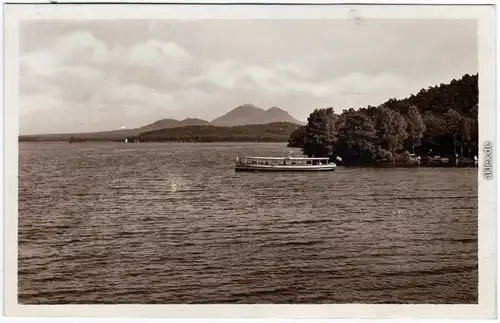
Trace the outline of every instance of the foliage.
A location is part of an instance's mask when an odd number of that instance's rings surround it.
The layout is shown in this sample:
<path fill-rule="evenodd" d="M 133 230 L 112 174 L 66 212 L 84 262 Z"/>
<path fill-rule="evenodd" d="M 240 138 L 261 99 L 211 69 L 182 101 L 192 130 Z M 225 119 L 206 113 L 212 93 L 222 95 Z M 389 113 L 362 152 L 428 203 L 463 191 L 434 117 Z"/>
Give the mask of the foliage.
<path fill-rule="evenodd" d="M 316 110 L 311 114 L 306 125 L 301 130 L 297 129 L 289 139 L 289 145 L 301 147 L 305 155 L 340 157 L 347 163 L 370 163 L 385 160 L 408 159 L 410 151 L 423 156 L 430 155 L 451 156 L 460 152 L 460 156 L 478 154 L 478 75 L 467 75 L 458 80 L 453 80 L 449 83 L 422 89 L 418 94 L 399 100 L 392 98 L 378 107 L 369 106 L 358 110 L 350 109 L 345 111 L 339 116 L 335 115 L 332 108 Z"/>
<path fill-rule="evenodd" d="M 111 141 L 124 142 L 127 137 L 128 142 L 141 141 L 173 141 L 196 142 L 253 142 L 257 141 L 266 142 L 286 142 L 294 130 L 301 126 L 295 123 L 281 122 L 264 124 L 228 127 L 212 126 L 187 126 L 171 128 L 167 128 L 141 132 L 137 129 L 131 130 L 121 130 L 105 132 L 74 134 L 32 135 L 20 136 L 18 140 L 23 142 L 60 141 L 69 141 L 73 135 L 72 142 L 81 142 L 86 141 L 99 142 Z"/>
<path fill-rule="evenodd" d="M 173 128 L 169 128 L 145 132 L 136 137 L 130 138 L 132 140 L 138 140 L 142 142 L 158 142 L 173 141 L 196 142 L 248 142 L 252 141 L 267 142 L 286 142 L 290 136 L 300 125 L 286 122 L 275 122 L 275 123 L 251 125 L 227 127 L 215 126 L 192 126 Z"/>
<path fill-rule="evenodd" d="M 327 108 L 325 109 L 317 109 L 312 112 L 308 118 L 308 122 L 304 129 L 305 134 L 303 138 L 303 142 L 302 149 L 305 155 L 312 157 L 313 156 L 330 156 L 333 152 L 335 141 L 335 122 L 337 118 L 334 112 L 333 108 Z"/>
<path fill-rule="evenodd" d="M 400 113 L 394 110 L 382 106 L 377 109 L 375 117 L 375 126 L 377 135 L 378 143 L 382 148 L 394 154 L 397 150 L 402 148 L 404 141 L 407 137 L 406 128 L 407 126 L 406 121 Z"/>
<path fill-rule="evenodd" d="M 306 133 L 306 127 L 304 126 L 300 126 L 292 132 L 288 140 L 288 147 L 301 147 L 304 145 L 304 141 Z"/>
<path fill-rule="evenodd" d="M 443 116 L 444 120 L 446 133 L 449 134 L 452 139 L 453 148 L 454 150 L 454 154 L 456 154 L 456 151 L 458 139 L 461 135 L 461 129 L 462 131 L 461 124 L 462 116 L 456 111 L 452 109 L 449 109 Z"/>
<path fill-rule="evenodd" d="M 407 123 L 407 127 L 406 131 L 408 135 L 407 140 L 407 145 L 412 147 L 413 154 L 416 146 L 420 145 L 426 128 L 423 117 L 420 113 L 419 109 L 415 106 L 411 105 L 408 111 Z"/>
<path fill-rule="evenodd" d="M 375 158 L 377 154 L 376 148 L 374 142 L 376 138 L 376 133 L 375 126 L 371 118 L 363 114 L 361 114 L 351 109 L 340 116 L 336 124 L 337 132 L 337 141 L 335 147 L 335 154 L 338 156 L 342 156 L 345 162 L 352 163 L 369 161 Z"/>

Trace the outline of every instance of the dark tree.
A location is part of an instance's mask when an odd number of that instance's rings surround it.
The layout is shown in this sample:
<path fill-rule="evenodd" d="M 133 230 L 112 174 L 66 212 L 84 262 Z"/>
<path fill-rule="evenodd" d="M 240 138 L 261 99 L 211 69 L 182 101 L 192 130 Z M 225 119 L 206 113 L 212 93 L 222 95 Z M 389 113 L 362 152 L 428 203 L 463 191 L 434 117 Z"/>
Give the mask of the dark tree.
<path fill-rule="evenodd" d="M 464 146 L 466 147 L 470 144 L 471 140 L 471 133 L 473 125 L 473 120 L 469 118 L 465 117 L 461 117 L 460 122 L 459 120 L 460 140 L 460 154 L 463 159 L 464 155 Z M 470 155 L 470 151 L 469 150 L 468 155 Z"/>
<path fill-rule="evenodd" d="M 453 145 L 453 149 L 455 156 L 457 153 L 458 139 L 461 135 L 463 131 L 462 126 L 461 128 L 462 116 L 458 112 L 452 109 L 449 109 L 444 116 L 446 131 L 452 139 Z"/>
<path fill-rule="evenodd" d="M 403 116 L 398 112 L 388 108 L 380 106 L 375 117 L 375 125 L 378 141 L 381 147 L 390 152 L 394 156 L 397 150 L 403 147 L 403 144 L 407 137 L 406 129 L 407 125 Z"/>
<path fill-rule="evenodd" d="M 304 154 L 308 156 L 325 157 L 329 157 L 333 154 L 335 142 L 335 122 L 337 118 L 332 108 L 327 108 L 323 109 L 316 109 L 309 116 L 307 125 L 305 127 L 305 135 L 302 149 Z"/>
<path fill-rule="evenodd" d="M 288 141 L 288 147 L 296 147 L 301 148 L 303 147 L 306 135 L 306 126 L 301 126 L 292 132 Z"/>
<path fill-rule="evenodd" d="M 423 119 L 418 108 L 413 105 L 409 107 L 408 111 L 407 126 L 406 131 L 408 135 L 408 139 L 407 140 L 412 151 L 412 153 L 415 153 L 415 146 L 420 145 L 424 134 L 425 128 L 424 120 Z"/>
<path fill-rule="evenodd" d="M 376 132 L 374 124 L 370 117 L 369 117 L 363 113 L 352 110 L 344 113 L 340 116 L 336 124 L 337 130 L 337 140 L 335 148 L 335 154 L 341 157 L 346 163 L 353 164 L 358 163 L 373 162 L 377 156 L 377 148 L 374 143 L 376 139 Z"/>
<path fill-rule="evenodd" d="M 336 117 L 332 111 L 327 109 L 315 110 L 311 115 L 305 130 L 304 142 L 302 146 L 304 153 L 310 156 L 338 154 L 347 162 L 366 162 L 379 159 L 401 157 L 395 154 L 404 155 L 403 147 L 418 154 L 432 153 L 437 155 L 448 156 L 452 153 L 456 155 L 459 148 L 462 157 L 465 151 L 469 154 L 478 154 L 478 74 L 474 75 L 464 75 L 461 79 L 423 89 L 416 94 L 401 100 L 392 98 L 377 108 L 370 106 L 356 110 L 352 109 L 346 110 L 339 116 L 336 125 L 332 127 L 332 122 Z M 289 142 L 300 144 L 300 131 L 297 130 Z"/>

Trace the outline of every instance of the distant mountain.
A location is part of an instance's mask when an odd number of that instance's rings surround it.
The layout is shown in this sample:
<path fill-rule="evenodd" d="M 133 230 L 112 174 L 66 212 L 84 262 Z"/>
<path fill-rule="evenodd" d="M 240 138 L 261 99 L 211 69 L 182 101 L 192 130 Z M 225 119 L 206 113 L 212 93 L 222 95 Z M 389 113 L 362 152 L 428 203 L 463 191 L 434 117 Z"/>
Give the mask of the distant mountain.
<path fill-rule="evenodd" d="M 196 126 L 206 125 L 210 125 L 211 124 L 207 121 L 202 119 L 194 118 L 187 118 L 181 121 L 180 121 L 177 127 Z"/>
<path fill-rule="evenodd" d="M 19 141 L 69 141 L 72 137 L 76 140 L 105 141 L 122 141 L 126 138 L 133 137 L 145 132 L 153 131 L 163 129 L 178 128 L 190 126 L 204 126 L 209 125 L 209 122 L 201 119 L 192 118 L 188 118 L 181 121 L 173 119 L 162 119 L 150 124 L 138 128 L 130 129 L 124 129 L 107 131 L 84 133 L 45 134 L 31 135 L 23 135 L 19 136 Z"/>
<path fill-rule="evenodd" d="M 246 125 L 242 126 L 235 126 L 229 127 L 209 125 L 203 126 L 189 126 L 183 127 L 167 128 L 141 133 L 139 136 L 130 138 L 132 140 L 137 140 L 143 142 L 165 142 L 170 141 L 193 142 L 286 142 L 290 136 L 292 132 L 301 126 L 295 123 L 281 122 L 274 122 L 276 123 Z"/>
<path fill-rule="evenodd" d="M 276 107 L 265 110 L 254 106 L 250 104 L 246 104 L 238 107 L 211 122 L 196 118 L 187 118 L 181 121 L 173 119 L 162 119 L 138 128 L 85 133 L 44 134 L 32 135 L 23 135 L 19 136 L 19 141 L 65 141 L 74 140 L 75 142 L 84 141 L 123 141 L 127 138 L 137 137 L 141 134 L 164 129 L 172 129 L 172 131 L 167 131 L 169 135 L 174 132 L 183 132 L 185 128 L 205 126 L 228 127 L 254 125 L 281 124 L 279 123 L 288 124 L 282 129 L 277 131 L 282 135 L 288 133 L 289 128 L 293 125 L 303 125 L 304 123 L 297 120 L 285 111 Z M 221 137 L 220 133 L 226 128 L 216 130 L 218 133 L 216 137 Z M 180 128 L 176 131 L 174 128 Z M 240 131 L 232 129 L 231 131 Z M 274 129 L 273 127 L 268 129 Z M 256 133 L 255 130 L 251 128 Z"/>
<path fill-rule="evenodd" d="M 141 133 L 136 129 L 124 129 L 122 130 L 117 130 L 97 132 L 83 133 L 70 133 L 48 134 L 20 135 L 17 139 L 21 142 L 54 142 L 69 141 L 73 138 L 74 141 L 77 142 L 81 140 L 88 141 L 124 141 L 125 138 L 132 137 Z"/>
<path fill-rule="evenodd" d="M 145 132 L 157 130 L 162 129 L 182 127 L 191 126 L 198 126 L 209 125 L 209 122 L 201 119 L 193 118 L 188 118 L 180 121 L 173 119 L 162 119 L 155 122 L 151 124 L 138 128 L 139 132 Z"/>
<path fill-rule="evenodd" d="M 267 110 L 262 109 L 250 104 L 246 104 L 237 107 L 224 115 L 213 120 L 210 124 L 217 126 L 227 126 L 225 127 L 235 126 L 257 124 L 265 124 L 277 122 L 286 122 L 298 124 L 305 124 L 299 121 L 294 118 L 287 112 L 276 107 L 273 107 Z"/>

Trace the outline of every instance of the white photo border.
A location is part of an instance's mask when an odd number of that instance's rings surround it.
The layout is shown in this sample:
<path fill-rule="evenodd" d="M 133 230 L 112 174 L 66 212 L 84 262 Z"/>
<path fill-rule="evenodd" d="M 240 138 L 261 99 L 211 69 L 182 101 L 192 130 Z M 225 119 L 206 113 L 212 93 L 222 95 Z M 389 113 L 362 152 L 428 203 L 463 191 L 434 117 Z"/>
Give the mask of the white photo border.
<path fill-rule="evenodd" d="M 4 198 L 4 316 L 54 317 L 191 318 L 262 318 L 270 319 L 293 318 L 437 318 L 461 319 L 496 318 L 496 275 L 497 269 L 496 246 L 496 192 L 497 161 L 493 158 L 493 180 L 488 180 L 484 175 L 485 154 L 481 149 L 485 142 L 491 142 L 494 155 L 497 148 L 496 143 L 496 42 L 495 7 L 486 5 L 435 6 L 425 5 L 292 5 L 206 5 L 88 4 L 84 5 L 12 4 L 4 7 Z M 24 20 L 155 19 L 353 19 L 478 19 L 479 93 L 479 130 L 480 146 L 478 180 L 478 201 L 479 205 L 478 236 L 479 286 L 478 304 L 464 305 L 433 305 L 429 304 L 409 305 L 384 304 L 378 305 L 362 304 L 300 305 L 229 305 L 223 304 L 201 305 L 22 305 L 17 303 L 18 161 L 19 98 L 19 21 Z"/>

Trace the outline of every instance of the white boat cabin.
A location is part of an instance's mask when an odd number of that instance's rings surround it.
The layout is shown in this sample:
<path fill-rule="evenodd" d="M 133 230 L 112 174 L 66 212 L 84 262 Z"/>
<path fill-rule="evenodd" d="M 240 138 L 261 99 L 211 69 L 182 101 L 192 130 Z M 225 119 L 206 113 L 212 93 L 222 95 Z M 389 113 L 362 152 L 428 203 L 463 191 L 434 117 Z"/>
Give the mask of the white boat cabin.
<path fill-rule="evenodd" d="M 296 166 L 303 165 L 325 165 L 329 164 L 329 158 L 318 158 L 296 157 L 245 157 L 243 158 L 237 158 L 237 162 L 244 164 L 265 165 L 285 165 L 289 166 L 298 165 Z"/>

